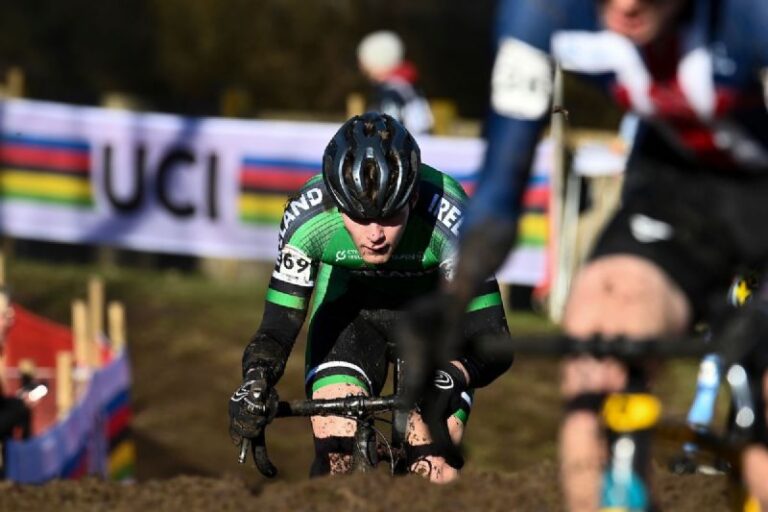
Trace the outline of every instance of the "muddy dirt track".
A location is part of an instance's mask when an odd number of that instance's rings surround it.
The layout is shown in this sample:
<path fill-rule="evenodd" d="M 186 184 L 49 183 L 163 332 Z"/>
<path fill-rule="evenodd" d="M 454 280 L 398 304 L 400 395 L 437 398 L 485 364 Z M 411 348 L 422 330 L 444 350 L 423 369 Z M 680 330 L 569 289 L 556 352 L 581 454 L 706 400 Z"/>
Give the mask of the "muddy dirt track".
<path fill-rule="evenodd" d="M 131 485 L 122 485 L 94 480 L 79 482 L 57 482 L 38 488 L 0 484 L 0 511 L 32 512 L 55 509 L 62 512 L 109 511 L 113 512 L 132 511 L 214 511 L 218 512 L 256 510 L 279 512 L 286 511 L 336 512 L 343 511 L 378 512 L 404 510 L 415 512 L 440 511 L 506 511 L 539 512 L 561 510 L 560 501 L 552 483 L 555 475 L 553 464 L 546 463 L 511 474 L 467 471 L 460 482 L 445 486 L 430 485 L 417 476 L 412 476 L 393 479 L 386 474 L 364 475 L 248 486 L 237 478 L 214 478 L 183 476 Z M 665 474 L 658 479 L 662 509 L 681 512 L 727 510 L 723 478 L 699 475 L 682 477 Z"/>
<path fill-rule="evenodd" d="M 193 411 L 183 402 L 166 402 L 163 394 L 153 398 L 154 393 L 144 396 L 147 390 L 162 387 L 163 378 L 156 378 L 150 387 L 137 382 L 136 440 L 139 452 L 139 483 L 124 485 L 91 479 L 81 482 L 55 482 L 41 487 L 0 485 L 0 511 L 29 511 L 50 510 L 71 511 L 241 511 L 245 510 L 334 512 L 343 511 L 460 511 L 489 510 L 530 512 L 561 511 L 554 462 L 554 436 L 558 411 L 553 380 L 557 372 L 553 363 L 538 361 L 518 362 L 517 373 L 510 372 L 496 387 L 480 392 L 469 426 L 466 469 L 460 482 L 445 486 L 433 486 L 416 476 L 392 478 L 385 473 L 309 480 L 305 477 L 312 453 L 307 423 L 303 420 L 285 420 L 285 424 L 274 424 L 269 439 L 272 458 L 282 472 L 276 481 L 263 480 L 252 466 L 239 466 L 235 461 L 235 449 L 228 441 L 222 396 L 205 390 L 210 383 L 198 379 L 185 382 L 187 392 L 199 397 Z M 726 485 L 724 476 L 676 476 L 662 469 L 656 472 L 656 485 L 663 511 L 727 511 Z M 166 403 L 164 410 L 151 402 Z M 142 368 L 136 368 L 135 373 L 141 378 Z"/>
<path fill-rule="evenodd" d="M 252 466 L 239 466 L 236 461 L 236 451 L 227 434 L 226 400 L 240 382 L 239 368 L 243 347 L 258 324 L 266 281 L 220 284 L 171 276 L 117 274 L 108 283 L 111 294 L 125 301 L 129 318 L 129 353 L 133 368 L 133 427 L 137 453 L 137 484 L 121 485 L 92 479 L 80 482 L 55 482 L 37 487 L 0 483 L 0 512 L 25 511 L 237 511 L 367 511 L 496 510 L 534 512 L 561 510 L 554 467 L 557 425 L 561 409 L 557 391 L 558 366 L 553 362 L 519 357 L 511 371 L 476 395 L 466 437 L 466 465 L 460 483 L 435 487 L 417 477 L 390 478 L 386 474 L 307 480 L 312 451 L 308 419 L 282 420 L 271 425 L 267 435 L 271 457 L 280 470 L 279 478 L 268 483 Z M 707 476 L 678 477 L 659 470 L 657 486 L 664 511 L 727 511 L 724 478 Z M 695 364 L 670 365 L 657 387 L 671 414 L 683 414 L 688 406 L 695 377 Z M 302 396 L 304 348 L 299 340 L 278 389 L 284 400 Z M 69 287 L 82 286 L 80 274 L 41 274 L 49 292 L 44 297 L 72 297 Z M 37 311 L 47 311 L 64 322 L 69 312 L 69 301 L 49 305 L 33 293 L 34 286 L 20 287 L 19 299 Z M 33 283 L 39 268 L 24 275 L 18 266 L 15 272 L 21 282 Z M 673 446 L 656 455 L 660 466 Z M 520 329 L 511 321 L 513 332 Z"/>

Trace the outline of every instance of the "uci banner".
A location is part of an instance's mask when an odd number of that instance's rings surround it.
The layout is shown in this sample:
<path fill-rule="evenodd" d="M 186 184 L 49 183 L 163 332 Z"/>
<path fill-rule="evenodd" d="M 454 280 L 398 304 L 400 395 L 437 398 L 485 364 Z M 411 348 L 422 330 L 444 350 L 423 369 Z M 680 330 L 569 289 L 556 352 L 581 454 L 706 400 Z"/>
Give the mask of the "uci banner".
<path fill-rule="evenodd" d="M 0 231 L 7 236 L 70 243 L 98 244 L 143 251 L 239 259 L 273 259 L 276 254 L 278 228 L 286 198 L 311 176 L 320 172 L 322 151 L 339 125 L 326 123 L 190 118 L 163 114 L 130 112 L 24 100 L 0 101 Z M 522 224 L 522 243 L 499 277 L 504 281 L 531 284 L 540 282 L 544 274 L 549 158 L 539 158 L 528 199 L 529 211 Z M 484 146 L 481 139 L 420 136 L 423 161 L 457 178 L 471 195 Z M 437 220 L 461 223 L 460 216 Z"/>

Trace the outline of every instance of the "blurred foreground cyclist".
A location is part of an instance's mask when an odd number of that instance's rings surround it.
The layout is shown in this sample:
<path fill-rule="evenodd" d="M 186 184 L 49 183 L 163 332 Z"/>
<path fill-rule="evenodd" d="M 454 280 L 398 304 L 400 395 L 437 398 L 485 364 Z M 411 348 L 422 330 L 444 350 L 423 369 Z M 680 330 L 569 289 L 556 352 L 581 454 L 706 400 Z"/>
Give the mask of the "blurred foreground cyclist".
<path fill-rule="evenodd" d="M 230 399 L 231 433 L 234 441 L 257 437 L 267 418 L 257 418 L 248 411 L 246 399 L 251 380 L 264 373 L 271 388 L 278 382 L 306 314 L 311 294 L 316 288 L 306 355 L 306 392 L 313 398 L 336 398 L 351 395 L 379 395 L 387 377 L 388 363 L 394 359 L 395 328 L 408 302 L 435 290 L 452 275 L 457 233 L 466 197 L 457 181 L 421 162 L 418 143 L 400 123 L 388 115 L 369 113 L 354 117 L 342 125 L 325 150 L 322 175 L 313 177 L 287 205 L 280 229 L 279 254 L 266 297 L 265 313 L 260 327 L 245 350 L 242 363 L 244 383 Z M 429 394 L 431 410 L 438 409 L 454 442 L 459 442 L 470 410 L 472 390 L 489 384 L 512 364 L 464 355 L 438 368 Z M 312 417 L 315 455 L 311 476 L 349 472 L 356 422 L 339 417 Z M 446 482 L 456 478 L 462 461 L 448 460 L 434 449 L 430 435 L 418 412 L 412 412 L 406 439 L 409 470 L 428 475 L 433 482 Z M 466 335 L 483 334 L 507 335 L 507 326 L 496 281 L 487 281 L 467 307 Z M 273 389 L 261 393 L 265 401 L 276 401 Z"/>
<path fill-rule="evenodd" d="M 763 224 L 768 217 L 768 124 L 762 81 L 768 64 L 768 3 L 764 0 L 504 0 L 499 6 L 496 60 L 492 74 L 491 113 L 487 127 L 488 145 L 479 186 L 470 204 L 454 279 L 446 302 L 454 306 L 439 311 L 450 326 L 482 282 L 500 265 L 514 241 L 523 193 L 535 147 L 552 107 L 553 60 L 566 70 L 591 77 L 622 107 L 635 112 L 641 120 L 628 164 L 622 204 L 597 243 L 589 262 L 575 279 L 566 308 L 563 327 L 570 336 L 586 339 L 594 336 L 644 339 L 683 334 L 697 317 L 706 314 L 710 295 L 720 300 L 732 275 L 748 264 L 760 268 L 768 256 L 768 235 Z M 629 377 L 621 365 L 585 358 L 564 362 L 561 387 L 567 408 L 561 431 L 561 473 L 567 506 L 572 511 L 616 507 L 599 495 L 606 450 L 600 436 L 598 413 L 607 392 L 625 389 L 641 392 L 647 385 L 645 371 Z M 765 431 L 745 455 L 746 478 L 751 491 L 768 511 L 768 438 Z M 649 489 L 637 489 L 638 500 L 628 505 L 631 510 L 651 510 Z M 635 438 L 634 447 L 640 454 L 648 454 L 648 435 Z M 631 471 L 648 472 L 647 456 L 635 457 L 644 461 Z"/>

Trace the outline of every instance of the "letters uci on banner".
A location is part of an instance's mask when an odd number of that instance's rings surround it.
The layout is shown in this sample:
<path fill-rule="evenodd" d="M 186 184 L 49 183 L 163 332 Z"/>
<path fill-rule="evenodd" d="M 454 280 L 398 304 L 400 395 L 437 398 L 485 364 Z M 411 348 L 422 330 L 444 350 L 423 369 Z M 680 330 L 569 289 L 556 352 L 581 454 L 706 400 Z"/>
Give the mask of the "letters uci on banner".
<path fill-rule="evenodd" d="M 105 245 L 135 250 L 222 258 L 275 260 L 279 228 L 286 202 L 308 179 L 321 171 L 320 159 L 326 144 L 338 127 L 337 123 L 323 123 L 191 118 L 162 114 L 134 113 L 27 100 L 0 101 L 3 112 L 0 139 L 3 151 L 0 155 L 0 228 L 5 235 L 37 240 Z M 456 177 L 468 191 L 472 190 L 485 146 L 481 139 L 420 136 L 419 141 L 424 161 Z M 499 276 L 500 280 L 536 284 L 544 273 L 544 245 L 519 247 Z M 437 220 L 456 233 L 460 229 L 462 212 L 456 206 L 438 201 L 432 208 Z M 286 215 L 296 216 L 315 205 L 315 196 L 297 199 Z M 533 171 L 540 184 L 548 179 L 548 159 L 538 159 Z"/>

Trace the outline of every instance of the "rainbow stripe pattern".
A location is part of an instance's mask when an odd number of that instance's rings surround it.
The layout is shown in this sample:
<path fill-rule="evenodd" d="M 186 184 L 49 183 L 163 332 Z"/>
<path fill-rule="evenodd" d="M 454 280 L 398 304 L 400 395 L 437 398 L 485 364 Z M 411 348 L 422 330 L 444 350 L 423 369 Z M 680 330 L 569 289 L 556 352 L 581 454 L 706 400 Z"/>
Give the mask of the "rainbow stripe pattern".
<path fill-rule="evenodd" d="M 135 449 L 130 434 L 131 407 L 129 399 L 130 371 L 127 357 L 124 353 L 93 373 L 91 380 L 73 408 L 66 416 L 44 432 L 25 440 L 11 440 L 6 442 L 6 478 L 19 483 L 41 483 L 60 478 L 75 479 L 88 475 L 102 475 L 117 480 L 126 480 L 133 477 L 135 464 Z"/>
<path fill-rule="evenodd" d="M 280 223 L 285 205 L 289 196 L 299 190 L 303 184 L 313 176 L 321 172 L 321 163 L 286 159 L 269 159 L 245 156 L 241 163 L 239 178 L 239 203 L 238 208 L 240 220 L 246 224 L 259 225 L 276 225 Z M 549 199 L 549 180 L 547 176 L 534 174 L 530 179 L 528 188 L 523 199 L 523 214 L 520 220 L 520 234 L 519 245 L 531 247 L 545 247 L 548 233 L 547 211 Z M 477 174 L 464 171 L 448 172 L 457 179 L 468 194 L 472 194 L 476 186 Z"/>
<path fill-rule="evenodd" d="M 284 207 L 289 196 L 299 190 L 303 184 L 313 176 L 322 171 L 320 163 L 306 162 L 295 160 L 258 158 L 254 157 L 245 157 L 241 163 L 239 182 L 239 188 L 240 192 L 238 210 L 241 221 L 248 224 L 277 225 L 281 220 Z"/>
<path fill-rule="evenodd" d="M 131 434 L 130 424 L 132 417 L 132 410 L 127 389 L 122 389 L 106 404 L 105 411 L 107 421 L 106 425 L 108 444 L 107 474 L 111 480 L 121 481 L 132 480 L 135 474 L 136 449 Z"/>
<path fill-rule="evenodd" d="M 550 196 L 549 178 L 545 175 L 532 175 L 529 181 L 527 189 L 523 196 L 523 210 L 519 222 L 518 246 L 525 247 L 542 247 L 546 246 L 549 232 L 548 207 Z"/>
<path fill-rule="evenodd" d="M 303 184 L 322 170 L 320 162 L 314 162 L 286 159 L 270 159 L 247 156 L 241 162 L 239 178 L 239 216 L 241 221 L 248 224 L 279 225 L 287 199 L 300 189 Z M 474 189 L 475 175 L 462 173 L 457 178 L 467 192 L 471 194 Z"/>
<path fill-rule="evenodd" d="M 91 173 L 90 144 L 85 140 L 61 137 L 35 136 L 27 134 L 15 134 L 1 133 L 0 138 L 0 197 L 4 200 L 14 200 L 84 208 L 93 207 L 94 203 L 90 177 Z"/>

